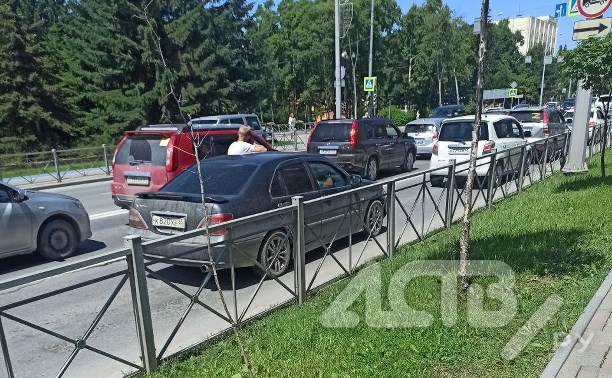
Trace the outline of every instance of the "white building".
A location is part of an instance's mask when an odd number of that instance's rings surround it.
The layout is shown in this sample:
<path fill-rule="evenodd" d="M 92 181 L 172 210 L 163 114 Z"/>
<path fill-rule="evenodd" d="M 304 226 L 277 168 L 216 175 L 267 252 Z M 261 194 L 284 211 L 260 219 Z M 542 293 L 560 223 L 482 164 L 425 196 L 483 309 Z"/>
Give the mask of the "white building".
<path fill-rule="evenodd" d="M 517 47 L 522 55 L 527 55 L 527 53 L 534 45 L 541 44 L 545 46 L 547 55 L 552 55 L 555 50 L 557 35 L 557 19 L 550 16 L 544 16 L 538 17 L 526 16 L 522 17 L 512 18 L 508 19 L 509 23 L 509 27 L 512 32 L 519 31 L 523 37 L 524 41 L 523 45 Z"/>

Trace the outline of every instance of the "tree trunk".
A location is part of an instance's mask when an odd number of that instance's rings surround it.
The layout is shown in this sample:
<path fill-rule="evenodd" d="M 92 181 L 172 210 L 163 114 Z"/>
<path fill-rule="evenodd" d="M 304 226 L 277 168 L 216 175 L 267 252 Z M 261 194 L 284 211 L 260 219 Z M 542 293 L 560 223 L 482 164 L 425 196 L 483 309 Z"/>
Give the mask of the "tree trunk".
<path fill-rule="evenodd" d="M 459 104 L 460 104 L 460 96 L 459 91 L 458 82 L 456 74 L 456 70 L 454 69 L 453 69 L 455 85 L 456 93 L 456 103 Z"/>
<path fill-rule="evenodd" d="M 605 112 L 604 115 L 604 125 L 602 145 L 600 161 L 601 168 L 601 172 L 602 180 L 605 180 L 606 175 L 605 162 L 605 154 L 607 145 L 608 129 L 609 128 L 608 121 L 608 117 L 610 104 L 609 100 L 604 107 Z"/>
<path fill-rule="evenodd" d="M 472 193 L 476 162 L 478 134 L 482 115 L 483 101 L 484 75 L 484 68 L 487 38 L 487 21 L 489 6 L 489 0 L 482 0 L 481 19 L 480 18 L 481 30 L 480 36 L 477 87 L 477 106 L 475 120 L 473 127 L 472 134 L 471 149 L 468 172 L 467 181 L 465 185 L 465 207 L 463 217 L 463 222 L 460 240 L 460 268 L 461 286 L 464 290 L 468 288 L 469 284 L 468 268 L 469 266 L 469 244 L 471 220 L 472 202 Z M 454 190 L 454 188 L 449 188 L 449 190 Z M 489 168 L 494 170 L 494 167 Z"/>

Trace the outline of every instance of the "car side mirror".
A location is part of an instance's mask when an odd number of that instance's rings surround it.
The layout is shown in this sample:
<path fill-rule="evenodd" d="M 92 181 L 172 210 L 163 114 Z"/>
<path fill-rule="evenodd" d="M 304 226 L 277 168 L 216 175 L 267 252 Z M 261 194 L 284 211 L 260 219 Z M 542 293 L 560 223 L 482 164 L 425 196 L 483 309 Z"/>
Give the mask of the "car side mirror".
<path fill-rule="evenodd" d="M 573 120 L 572 118 L 568 118 L 567 120 L 566 118 L 566 123 L 569 125 L 573 124 Z"/>
<path fill-rule="evenodd" d="M 23 202 L 28 199 L 25 193 L 25 191 L 18 190 L 14 192 L 14 198 L 16 202 Z"/>
<path fill-rule="evenodd" d="M 401 137 L 403 138 L 407 138 L 408 136 L 407 131 L 406 133 L 405 131 L 401 133 Z"/>
<path fill-rule="evenodd" d="M 356 187 L 362 184 L 362 177 L 358 175 L 351 175 L 349 181 L 351 187 Z"/>
<path fill-rule="evenodd" d="M 530 138 L 532 136 L 532 132 L 530 131 L 524 131 L 524 137 L 526 138 Z"/>

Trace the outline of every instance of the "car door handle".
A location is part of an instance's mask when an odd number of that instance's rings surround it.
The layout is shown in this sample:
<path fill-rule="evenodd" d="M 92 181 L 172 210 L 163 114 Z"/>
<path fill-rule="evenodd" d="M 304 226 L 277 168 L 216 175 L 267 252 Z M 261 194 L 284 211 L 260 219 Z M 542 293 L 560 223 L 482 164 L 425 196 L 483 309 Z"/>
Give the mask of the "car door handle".
<path fill-rule="evenodd" d="M 289 202 L 280 202 L 282 203 L 278 203 L 277 207 L 281 208 L 282 207 L 290 206 L 292 204 Z"/>

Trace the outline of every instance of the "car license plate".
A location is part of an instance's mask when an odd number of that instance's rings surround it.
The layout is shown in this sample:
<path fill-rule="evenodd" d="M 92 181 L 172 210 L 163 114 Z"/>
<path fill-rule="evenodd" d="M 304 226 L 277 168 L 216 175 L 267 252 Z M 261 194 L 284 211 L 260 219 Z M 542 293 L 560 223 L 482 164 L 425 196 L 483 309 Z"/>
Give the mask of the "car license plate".
<path fill-rule="evenodd" d="M 457 155 L 468 154 L 469 152 L 469 148 L 465 147 L 466 148 L 449 148 L 448 151 L 449 155 Z"/>
<path fill-rule="evenodd" d="M 425 140 L 421 138 L 419 139 L 415 139 L 415 144 L 420 145 L 421 145 L 425 144 Z"/>
<path fill-rule="evenodd" d="M 337 154 L 337 150 L 335 149 L 320 149 L 319 152 L 320 154 L 329 155 L 335 155 Z"/>
<path fill-rule="evenodd" d="M 128 185 L 141 186 L 148 186 L 149 184 L 149 178 L 147 177 L 126 177 L 126 182 Z"/>
<path fill-rule="evenodd" d="M 185 230 L 185 217 L 166 217 L 152 214 L 152 223 L 155 227 L 168 228 L 172 228 L 181 230 Z"/>

